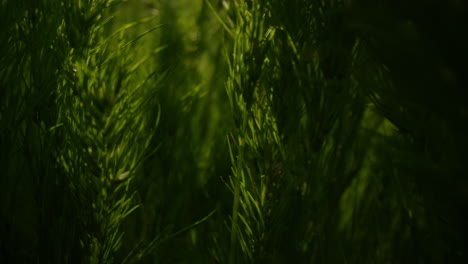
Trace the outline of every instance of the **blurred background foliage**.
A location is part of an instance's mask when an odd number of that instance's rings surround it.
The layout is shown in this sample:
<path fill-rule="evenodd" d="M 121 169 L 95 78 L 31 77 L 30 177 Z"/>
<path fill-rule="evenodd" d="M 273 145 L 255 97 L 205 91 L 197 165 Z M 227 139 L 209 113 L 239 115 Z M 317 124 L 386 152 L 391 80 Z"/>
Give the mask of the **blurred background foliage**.
<path fill-rule="evenodd" d="M 468 182 L 467 176 L 468 116 L 465 66 L 468 42 L 463 30 L 468 27 L 467 4 L 458 0 L 437 1 L 293 0 L 81 0 L 77 1 L 5 0 L 0 2 L 0 185 L 0 263 L 445 263 L 467 262 Z"/>

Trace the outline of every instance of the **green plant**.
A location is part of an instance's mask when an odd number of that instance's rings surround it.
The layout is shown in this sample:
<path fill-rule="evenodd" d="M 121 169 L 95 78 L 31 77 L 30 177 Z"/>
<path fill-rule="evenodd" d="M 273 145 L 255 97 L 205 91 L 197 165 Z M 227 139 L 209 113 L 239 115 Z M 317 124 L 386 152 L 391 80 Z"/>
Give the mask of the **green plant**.
<path fill-rule="evenodd" d="M 410 263 L 466 263 L 466 148 L 467 120 L 464 66 L 467 56 L 463 27 L 467 25 L 465 5 L 459 1 L 385 1 L 229 0 L 131 0 L 87 0 L 74 1 L 0 0 L 0 186 L 0 263 Z"/>

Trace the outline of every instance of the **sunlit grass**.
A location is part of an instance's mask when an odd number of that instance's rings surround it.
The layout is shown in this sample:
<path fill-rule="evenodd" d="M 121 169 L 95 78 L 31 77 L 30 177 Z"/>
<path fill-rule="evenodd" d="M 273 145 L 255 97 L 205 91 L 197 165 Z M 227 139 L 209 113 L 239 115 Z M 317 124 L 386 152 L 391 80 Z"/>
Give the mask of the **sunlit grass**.
<path fill-rule="evenodd" d="M 468 253 L 465 248 L 467 195 L 466 164 L 466 103 L 463 44 L 467 42 L 457 35 L 464 19 L 459 2 L 451 1 L 436 8 L 419 1 L 405 4 L 407 11 L 391 0 L 365 5 L 358 1 L 201 0 L 65 1 L 23 1 L 0 1 L 0 159 L 2 191 L 0 195 L 0 262 L 14 263 L 464 263 Z M 435 22 L 418 11 L 443 17 L 445 22 Z"/>

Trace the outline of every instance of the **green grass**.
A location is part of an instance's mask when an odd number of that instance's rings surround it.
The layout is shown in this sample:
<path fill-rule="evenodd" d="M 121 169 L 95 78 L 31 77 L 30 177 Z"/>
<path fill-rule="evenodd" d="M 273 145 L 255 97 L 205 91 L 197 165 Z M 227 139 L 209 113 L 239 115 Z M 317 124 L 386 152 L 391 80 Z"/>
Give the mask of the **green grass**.
<path fill-rule="evenodd" d="M 467 255 L 466 226 L 468 205 L 466 151 L 468 144 L 465 62 L 468 58 L 463 30 L 467 23 L 465 5 L 459 1 L 411 1 L 382 1 L 373 4 L 365 1 L 249 0 L 151 0 L 0 1 L 0 186 L 0 263 L 421 263 L 466 263 Z"/>

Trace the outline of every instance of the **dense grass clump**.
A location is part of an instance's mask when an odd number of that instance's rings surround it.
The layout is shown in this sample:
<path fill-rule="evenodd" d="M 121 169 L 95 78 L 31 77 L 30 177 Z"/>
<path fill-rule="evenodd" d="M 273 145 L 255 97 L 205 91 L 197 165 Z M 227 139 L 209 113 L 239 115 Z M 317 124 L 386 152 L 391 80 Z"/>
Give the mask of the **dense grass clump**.
<path fill-rule="evenodd" d="M 149 0 L 11 1 L 0 1 L 0 186 L 0 263 L 465 263 L 467 259 L 468 185 L 467 175 L 468 119 L 465 67 L 467 40 L 462 31 L 468 24 L 465 4 L 460 1 L 384 1 L 230 0 Z"/>

